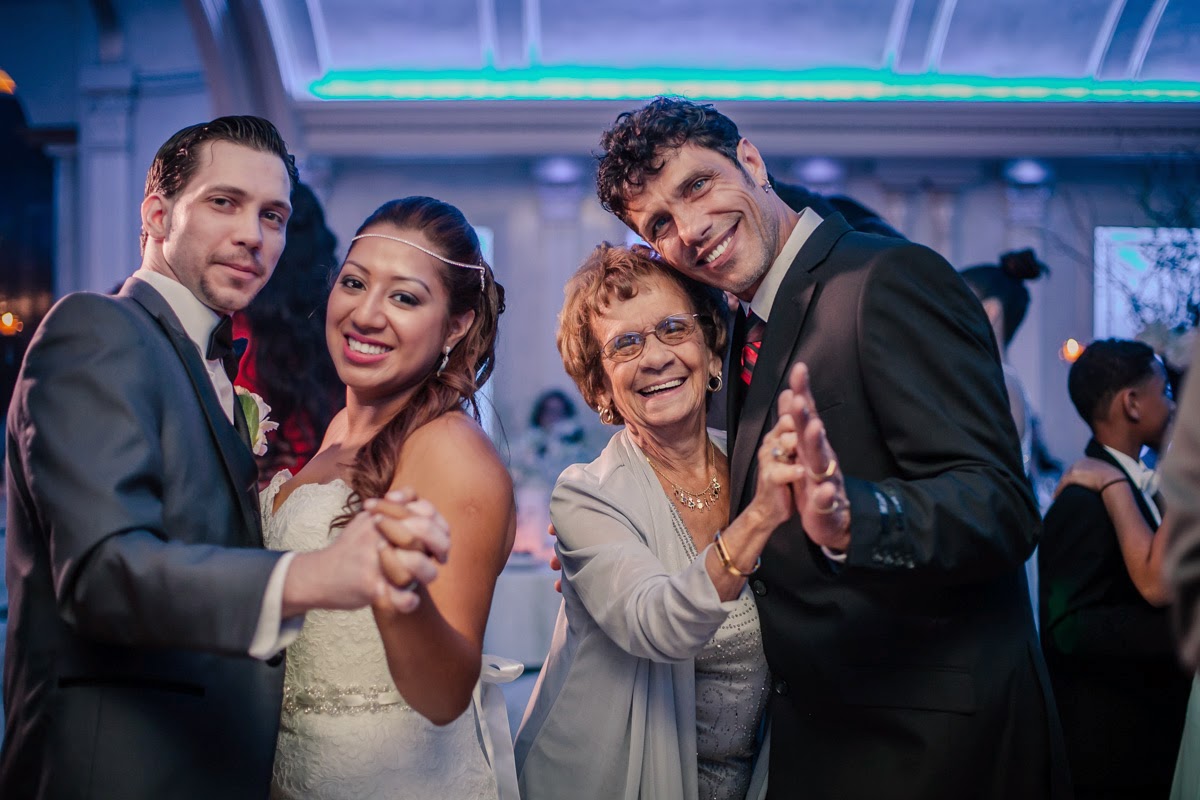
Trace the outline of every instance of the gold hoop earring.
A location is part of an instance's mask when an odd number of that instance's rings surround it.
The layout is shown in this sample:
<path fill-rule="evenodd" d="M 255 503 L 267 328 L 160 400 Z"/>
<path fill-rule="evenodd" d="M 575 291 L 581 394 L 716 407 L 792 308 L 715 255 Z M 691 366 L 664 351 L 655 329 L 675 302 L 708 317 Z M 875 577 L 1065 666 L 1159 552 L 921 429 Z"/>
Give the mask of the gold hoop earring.
<path fill-rule="evenodd" d="M 711 376 L 707 384 L 707 387 L 710 392 L 715 393 L 720 391 L 723 385 L 722 375 L 719 372 L 718 374 Z"/>
<path fill-rule="evenodd" d="M 613 409 L 611 407 L 607 407 L 598 404 L 597 409 L 599 416 L 601 422 L 605 424 L 614 424 L 615 416 Z"/>

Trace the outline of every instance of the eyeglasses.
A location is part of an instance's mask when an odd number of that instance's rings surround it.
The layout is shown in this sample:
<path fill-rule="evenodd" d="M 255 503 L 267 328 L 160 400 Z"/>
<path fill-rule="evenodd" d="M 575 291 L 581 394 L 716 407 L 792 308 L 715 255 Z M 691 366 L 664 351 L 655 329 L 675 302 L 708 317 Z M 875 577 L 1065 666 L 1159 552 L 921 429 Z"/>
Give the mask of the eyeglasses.
<path fill-rule="evenodd" d="M 636 358 L 642 353 L 648 335 L 652 333 L 665 345 L 676 345 L 685 341 L 695 333 L 699 314 L 678 314 L 665 317 L 651 329 L 643 332 L 632 331 L 619 334 L 608 341 L 604 346 L 602 351 L 604 356 L 613 362 L 623 362 Z"/>

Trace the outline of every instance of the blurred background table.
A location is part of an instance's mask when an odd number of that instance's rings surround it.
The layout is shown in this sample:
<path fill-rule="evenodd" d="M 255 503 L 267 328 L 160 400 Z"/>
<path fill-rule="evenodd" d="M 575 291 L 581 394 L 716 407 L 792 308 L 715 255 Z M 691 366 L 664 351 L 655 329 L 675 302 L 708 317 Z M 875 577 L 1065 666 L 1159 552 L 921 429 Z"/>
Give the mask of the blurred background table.
<path fill-rule="evenodd" d="M 544 662 L 551 640 L 561 600 L 553 585 L 557 575 L 545 562 L 526 553 L 514 553 L 498 578 L 484 640 L 484 652 L 521 661 L 529 671 L 539 669 Z"/>

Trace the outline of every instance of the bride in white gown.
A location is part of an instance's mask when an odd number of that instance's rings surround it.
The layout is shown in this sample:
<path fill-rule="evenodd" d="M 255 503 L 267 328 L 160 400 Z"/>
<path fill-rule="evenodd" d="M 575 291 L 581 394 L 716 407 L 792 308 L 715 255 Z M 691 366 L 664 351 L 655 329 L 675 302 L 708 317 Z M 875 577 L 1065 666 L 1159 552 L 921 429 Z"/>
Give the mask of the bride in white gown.
<path fill-rule="evenodd" d="M 347 393 L 347 406 L 332 422 L 318 454 L 295 476 L 281 471 L 262 495 L 264 534 L 269 548 L 302 551 L 323 548 L 360 507 L 377 514 L 377 525 L 395 547 L 381 549 L 381 564 L 390 577 L 414 573 L 418 608 L 405 614 L 381 602 L 368 612 L 309 612 L 298 639 L 288 648 L 283 712 L 271 796 L 277 799 L 497 798 L 496 752 L 506 750 L 508 731 L 489 730 L 479 704 L 482 642 L 494 584 L 513 544 L 514 522 L 512 483 L 485 433 L 463 410 L 474 407 L 474 393 L 492 371 L 497 318 L 503 309 L 503 292 L 481 257 L 477 235 L 455 207 L 430 198 L 413 197 L 384 204 L 360 227 L 332 290 L 325 320 L 328 346 Z M 447 529 L 451 545 L 434 581 L 429 561 L 405 560 L 418 547 L 442 558 Z"/>

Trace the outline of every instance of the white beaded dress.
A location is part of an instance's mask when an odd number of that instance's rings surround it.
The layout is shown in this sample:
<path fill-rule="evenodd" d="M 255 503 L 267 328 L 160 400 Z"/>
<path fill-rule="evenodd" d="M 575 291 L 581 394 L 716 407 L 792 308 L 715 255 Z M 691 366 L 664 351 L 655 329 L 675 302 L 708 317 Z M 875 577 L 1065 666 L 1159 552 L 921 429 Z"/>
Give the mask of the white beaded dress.
<path fill-rule="evenodd" d="M 436 798 L 495 800 L 498 795 L 497 783 L 485 753 L 485 731 L 475 704 L 449 725 L 438 728 L 405 703 L 390 678 L 383 645 L 370 608 L 356 611 L 309 611 L 299 637 L 287 650 L 284 702 L 270 797 L 282 800 L 430 800 Z M 320 549 L 330 542 L 330 522 L 341 513 L 351 490 L 345 482 L 299 485 L 275 514 L 272 510 L 277 492 L 292 475 L 286 470 L 276 475 L 261 497 L 265 545 L 271 549 L 303 552 Z"/>

